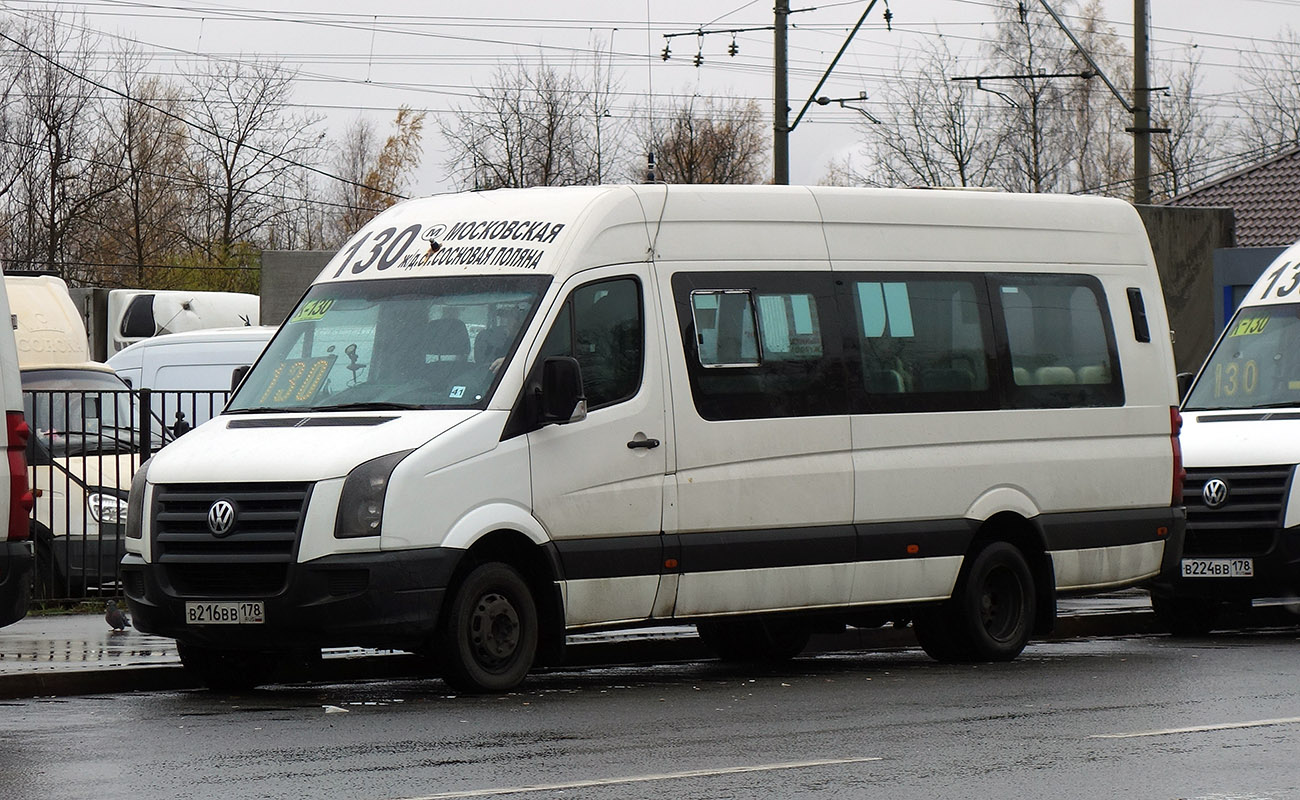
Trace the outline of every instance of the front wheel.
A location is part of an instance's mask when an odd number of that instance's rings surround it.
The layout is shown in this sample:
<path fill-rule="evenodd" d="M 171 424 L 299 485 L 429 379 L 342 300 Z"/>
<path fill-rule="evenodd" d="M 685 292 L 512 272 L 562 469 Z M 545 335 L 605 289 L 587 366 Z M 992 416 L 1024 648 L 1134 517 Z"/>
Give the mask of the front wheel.
<path fill-rule="evenodd" d="M 476 567 L 466 576 L 457 589 L 444 626 L 443 637 L 444 679 L 457 690 L 479 692 L 500 692 L 509 690 L 520 684 L 534 663 L 539 637 L 539 617 L 531 591 L 523 577 L 516 569 L 505 563 L 489 562 Z"/>
<path fill-rule="evenodd" d="M 1025 558 L 1018 548 L 1006 542 L 994 542 L 977 553 L 950 600 L 939 607 L 918 615 L 914 622 L 917 639 L 927 654 L 941 662 L 989 662 L 1014 660 L 1025 647 L 1033 628 L 1036 614 L 1034 580 Z"/>

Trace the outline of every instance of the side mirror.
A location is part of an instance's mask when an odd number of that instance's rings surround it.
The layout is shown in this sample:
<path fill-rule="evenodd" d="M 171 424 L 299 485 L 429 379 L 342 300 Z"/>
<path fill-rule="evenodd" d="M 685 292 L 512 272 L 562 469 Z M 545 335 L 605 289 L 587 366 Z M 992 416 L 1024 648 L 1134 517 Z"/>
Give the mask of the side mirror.
<path fill-rule="evenodd" d="M 1186 398 L 1188 392 L 1191 386 L 1192 381 L 1194 377 L 1194 373 L 1187 372 L 1177 373 L 1177 388 L 1180 401 Z"/>
<path fill-rule="evenodd" d="M 548 357 L 542 363 L 540 410 L 541 422 L 562 424 L 580 421 L 586 417 L 586 401 L 583 391 L 581 370 L 577 360 L 571 357 Z"/>
<path fill-rule="evenodd" d="M 230 389 L 232 393 L 237 389 L 251 369 L 251 365 L 242 365 L 234 369 L 232 373 Z"/>

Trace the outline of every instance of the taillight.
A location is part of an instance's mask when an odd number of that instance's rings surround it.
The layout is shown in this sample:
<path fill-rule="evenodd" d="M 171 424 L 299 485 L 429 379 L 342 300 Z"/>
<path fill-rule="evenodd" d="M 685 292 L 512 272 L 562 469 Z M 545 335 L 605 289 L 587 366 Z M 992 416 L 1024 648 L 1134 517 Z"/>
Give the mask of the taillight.
<path fill-rule="evenodd" d="M 1173 468 L 1171 506 L 1183 506 L 1183 488 L 1186 478 L 1186 472 L 1183 462 L 1180 440 L 1180 433 L 1182 425 L 1181 415 L 1177 407 L 1170 407 L 1170 420 Z"/>
<path fill-rule="evenodd" d="M 28 483 L 26 456 L 26 448 L 30 430 L 21 411 L 8 411 L 6 415 L 7 443 L 6 447 L 10 479 L 10 500 L 8 530 L 8 540 L 23 540 L 29 537 L 29 518 L 34 505 L 34 498 Z"/>

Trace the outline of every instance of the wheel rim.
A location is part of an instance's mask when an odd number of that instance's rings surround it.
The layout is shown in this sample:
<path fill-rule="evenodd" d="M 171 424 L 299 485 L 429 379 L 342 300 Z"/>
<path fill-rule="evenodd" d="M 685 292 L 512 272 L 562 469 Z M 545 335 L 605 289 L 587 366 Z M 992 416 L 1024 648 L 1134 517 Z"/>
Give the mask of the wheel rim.
<path fill-rule="evenodd" d="M 482 595 L 475 605 L 470 617 L 468 630 L 470 642 L 476 661 L 487 670 L 499 669 L 509 663 L 518 652 L 522 630 L 518 613 L 513 604 L 506 596 L 498 592 L 489 592 Z"/>
<path fill-rule="evenodd" d="M 981 621 L 986 632 L 995 640 L 1005 642 L 1014 638 L 1022 622 L 1025 593 L 1023 585 L 1018 576 L 1012 569 L 1005 567 L 997 567 L 990 572 L 984 583 L 980 598 L 980 609 Z"/>

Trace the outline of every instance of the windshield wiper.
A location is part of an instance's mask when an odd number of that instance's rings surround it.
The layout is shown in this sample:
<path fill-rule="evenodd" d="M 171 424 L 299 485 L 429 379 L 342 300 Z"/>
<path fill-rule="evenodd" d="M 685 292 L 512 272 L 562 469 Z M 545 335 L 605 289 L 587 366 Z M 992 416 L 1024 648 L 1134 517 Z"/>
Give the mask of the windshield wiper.
<path fill-rule="evenodd" d="M 312 411 L 342 411 L 365 410 L 419 410 L 429 408 L 426 405 L 380 401 L 370 401 L 366 402 L 358 402 L 335 405 L 325 405 L 314 407 Z"/>
<path fill-rule="evenodd" d="M 250 407 L 246 408 L 238 408 L 228 409 L 228 412 L 234 414 L 255 414 L 278 413 L 306 413 L 315 409 L 305 407 Z"/>

